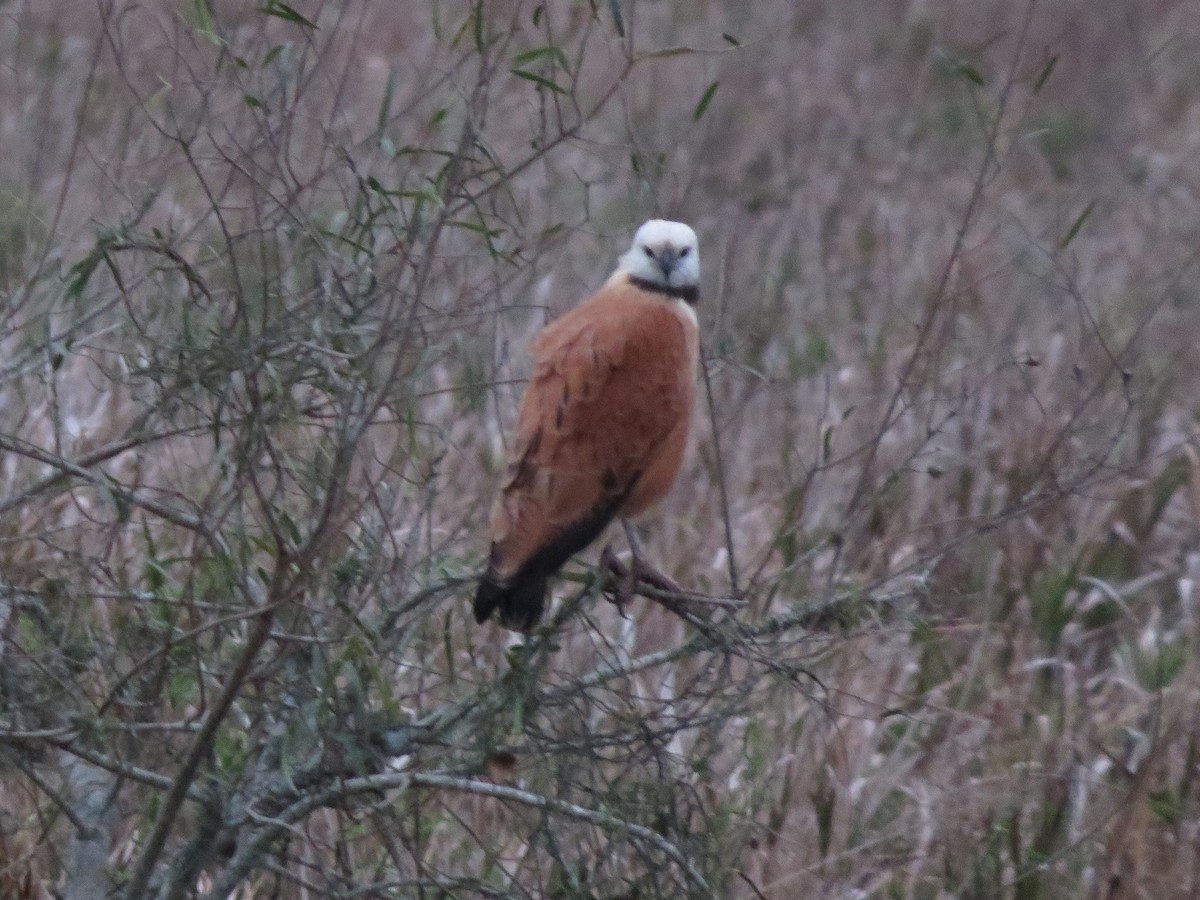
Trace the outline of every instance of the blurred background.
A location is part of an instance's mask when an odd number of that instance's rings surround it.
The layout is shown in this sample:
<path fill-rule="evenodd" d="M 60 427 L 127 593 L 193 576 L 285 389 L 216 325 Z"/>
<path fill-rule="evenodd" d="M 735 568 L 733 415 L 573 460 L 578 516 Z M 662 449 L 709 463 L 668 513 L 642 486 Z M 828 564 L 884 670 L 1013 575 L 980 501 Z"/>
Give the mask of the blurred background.
<path fill-rule="evenodd" d="M 1200 894 L 1199 669 L 1200 447 L 1196 435 L 1200 152 L 1200 19 L 1181 0 L 675 3 L 659 0 L 300 2 L 7 0 L 0 10 L 0 892 L 15 897 L 502 897 L 1189 898 Z M 686 220 L 700 235 L 704 366 L 692 452 L 672 495 L 639 523 L 648 557 L 695 596 L 685 603 L 638 598 L 624 618 L 602 598 L 594 548 L 563 570 L 553 614 L 528 640 L 471 621 L 470 602 L 535 330 L 598 288 L 644 219 Z"/>

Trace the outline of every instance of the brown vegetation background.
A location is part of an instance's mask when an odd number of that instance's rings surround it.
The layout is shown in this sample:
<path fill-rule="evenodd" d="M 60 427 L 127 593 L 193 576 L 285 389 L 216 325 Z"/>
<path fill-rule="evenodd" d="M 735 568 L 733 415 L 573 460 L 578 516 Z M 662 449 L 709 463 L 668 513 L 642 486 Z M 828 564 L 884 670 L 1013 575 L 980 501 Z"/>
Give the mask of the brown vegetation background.
<path fill-rule="evenodd" d="M 1182 0 L 849 2 L 605 0 L 287 3 L 8 0 L 0 8 L 0 889 L 2 897 L 488 897 L 1189 898 L 1200 895 L 1199 443 L 1196 437 L 1200 295 L 1200 20 Z M 545 627 L 525 641 L 471 622 L 469 603 L 533 331 L 600 284 L 642 219 L 682 218 L 701 236 L 705 373 L 693 453 L 671 497 L 641 523 L 647 554 L 695 596 L 637 600 L 625 619 L 603 599 L 590 554 L 567 567 Z"/>

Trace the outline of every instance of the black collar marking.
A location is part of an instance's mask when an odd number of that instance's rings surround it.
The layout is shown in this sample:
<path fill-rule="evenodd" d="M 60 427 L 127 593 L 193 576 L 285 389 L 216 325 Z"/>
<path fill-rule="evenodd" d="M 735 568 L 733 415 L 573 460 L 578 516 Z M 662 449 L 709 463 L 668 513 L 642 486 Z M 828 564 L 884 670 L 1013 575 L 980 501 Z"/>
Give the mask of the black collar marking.
<path fill-rule="evenodd" d="M 670 286 L 632 275 L 629 278 L 629 283 L 643 290 L 661 294 L 671 297 L 681 299 L 691 306 L 696 305 L 699 299 L 699 289 L 696 285 L 688 286 Z"/>

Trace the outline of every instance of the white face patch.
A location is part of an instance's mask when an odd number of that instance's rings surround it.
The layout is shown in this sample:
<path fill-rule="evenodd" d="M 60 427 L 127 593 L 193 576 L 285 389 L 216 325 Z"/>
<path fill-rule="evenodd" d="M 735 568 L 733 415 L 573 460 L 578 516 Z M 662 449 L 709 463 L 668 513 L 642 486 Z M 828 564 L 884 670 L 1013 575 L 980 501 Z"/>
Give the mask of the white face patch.
<path fill-rule="evenodd" d="M 699 283 L 699 256 L 697 239 L 694 230 L 684 223 L 661 220 L 649 220 L 638 229 L 631 247 L 620 259 L 619 269 L 636 278 L 673 288 L 697 287 Z"/>

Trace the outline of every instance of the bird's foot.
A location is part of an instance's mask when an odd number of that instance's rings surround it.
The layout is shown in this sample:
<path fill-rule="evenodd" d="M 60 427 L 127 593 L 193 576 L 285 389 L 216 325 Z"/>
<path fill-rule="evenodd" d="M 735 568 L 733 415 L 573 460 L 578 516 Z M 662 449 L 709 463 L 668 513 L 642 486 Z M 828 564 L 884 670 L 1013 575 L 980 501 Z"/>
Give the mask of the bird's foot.
<path fill-rule="evenodd" d="M 628 618 L 624 607 L 633 597 L 636 587 L 635 567 L 626 567 L 611 549 L 611 545 L 606 544 L 601 553 L 599 566 L 609 574 L 603 589 L 605 597 L 615 605 L 623 618 Z"/>
<path fill-rule="evenodd" d="M 683 589 L 672 579 L 654 567 L 639 556 L 635 555 L 632 560 L 631 570 L 635 581 L 639 581 L 662 592 L 679 594 Z"/>
<path fill-rule="evenodd" d="M 644 560 L 640 555 L 634 554 L 628 566 L 620 560 L 612 550 L 610 545 L 606 545 L 600 555 L 600 567 L 610 575 L 604 589 L 606 598 L 616 605 L 622 616 L 626 617 L 625 606 L 636 593 L 639 583 L 665 593 L 679 594 L 683 591 L 677 583 Z"/>

